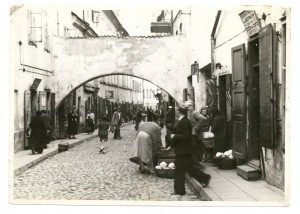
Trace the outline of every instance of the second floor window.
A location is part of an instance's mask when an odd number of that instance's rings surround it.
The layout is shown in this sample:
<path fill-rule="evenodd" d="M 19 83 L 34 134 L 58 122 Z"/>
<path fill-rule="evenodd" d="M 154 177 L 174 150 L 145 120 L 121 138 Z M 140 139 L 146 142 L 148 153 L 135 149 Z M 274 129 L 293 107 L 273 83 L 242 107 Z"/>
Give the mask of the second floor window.
<path fill-rule="evenodd" d="M 29 43 L 33 43 L 42 42 L 42 14 L 39 12 L 28 11 L 28 20 L 29 30 L 28 34 L 29 36 Z"/>

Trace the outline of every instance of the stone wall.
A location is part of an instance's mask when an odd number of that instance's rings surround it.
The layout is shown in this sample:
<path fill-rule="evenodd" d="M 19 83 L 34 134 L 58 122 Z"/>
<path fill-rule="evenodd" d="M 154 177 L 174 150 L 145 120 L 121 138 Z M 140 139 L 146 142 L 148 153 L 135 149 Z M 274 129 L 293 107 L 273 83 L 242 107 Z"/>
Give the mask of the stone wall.
<path fill-rule="evenodd" d="M 107 75 L 116 74 L 122 74 L 134 76 L 143 79 L 147 80 L 162 88 L 170 94 L 178 102 L 182 102 L 182 92 L 186 85 L 186 74 L 189 67 L 186 55 L 186 38 L 182 36 L 175 37 L 152 37 L 148 38 L 142 37 L 128 37 L 124 38 L 110 37 L 102 37 L 94 39 L 69 39 L 53 37 L 53 45 L 52 58 L 54 75 L 50 79 L 47 84 L 51 91 L 56 91 L 56 108 L 64 98 L 67 95 L 84 83 L 96 78 Z"/>

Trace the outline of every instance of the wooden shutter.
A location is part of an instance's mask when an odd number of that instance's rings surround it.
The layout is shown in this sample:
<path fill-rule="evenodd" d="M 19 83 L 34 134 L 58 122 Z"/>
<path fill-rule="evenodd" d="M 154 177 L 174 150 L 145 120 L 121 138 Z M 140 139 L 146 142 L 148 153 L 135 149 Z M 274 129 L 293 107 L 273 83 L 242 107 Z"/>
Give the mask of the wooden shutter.
<path fill-rule="evenodd" d="M 51 120 L 52 129 L 51 131 L 53 140 L 54 139 L 56 139 L 56 126 L 55 128 L 56 123 L 55 122 L 56 120 L 55 115 L 56 117 L 55 108 L 55 93 L 51 93 L 50 104 L 50 110 L 51 108 L 50 112 Z"/>
<path fill-rule="evenodd" d="M 26 130 L 29 126 L 31 118 L 31 91 L 27 90 L 26 90 L 24 94 L 24 131 L 26 131 Z M 24 148 L 26 149 L 28 146 L 28 142 L 26 134 L 24 136 Z"/>
<path fill-rule="evenodd" d="M 206 101 L 208 102 L 206 102 L 209 107 L 216 107 L 218 105 L 217 102 L 218 101 L 217 90 L 216 79 L 210 79 L 206 80 Z"/>
<path fill-rule="evenodd" d="M 227 120 L 231 121 L 231 113 L 232 105 L 231 107 L 232 99 L 232 95 L 231 91 L 232 92 L 231 88 L 232 88 L 231 84 L 232 76 L 231 74 L 227 74 L 229 75 L 225 75 L 226 81 L 226 106 L 227 114 L 226 112 Z"/>
<path fill-rule="evenodd" d="M 260 107 L 260 141 L 262 146 L 268 148 L 273 148 L 274 140 L 274 133 L 275 129 L 273 128 L 275 124 L 274 123 L 274 108 L 273 81 L 275 77 L 275 73 L 273 71 L 274 65 L 273 38 L 273 29 L 271 23 L 262 29 L 259 33 L 259 77 L 260 93 L 259 97 Z"/>
<path fill-rule="evenodd" d="M 233 151 L 235 156 L 242 159 L 246 159 L 246 145 L 247 147 L 246 140 L 246 92 L 245 94 L 246 87 L 246 83 L 245 74 L 246 70 L 245 63 L 245 45 L 243 44 L 236 47 L 232 48 L 232 116 L 233 134 L 232 138 L 233 142 Z"/>

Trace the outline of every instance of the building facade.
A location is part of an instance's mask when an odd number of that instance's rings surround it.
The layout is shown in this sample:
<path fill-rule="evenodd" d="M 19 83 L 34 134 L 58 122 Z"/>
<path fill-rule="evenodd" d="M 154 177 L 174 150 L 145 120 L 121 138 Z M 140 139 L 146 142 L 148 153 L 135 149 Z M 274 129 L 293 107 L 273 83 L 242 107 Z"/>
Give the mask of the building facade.
<path fill-rule="evenodd" d="M 212 36 L 212 74 L 216 79 L 218 87 L 218 107 L 228 119 L 232 131 L 228 148 L 232 148 L 235 156 L 241 165 L 237 167 L 237 173 L 247 179 L 251 179 L 251 173 L 256 171 L 258 176 L 275 186 L 284 189 L 285 181 L 285 153 L 286 131 L 286 111 L 288 104 L 286 89 L 290 69 L 287 55 L 290 51 L 290 9 L 281 7 L 260 7 L 241 7 L 218 11 Z"/>
<path fill-rule="evenodd" d="M 63 103 L 61 108 L 56 111 L 55 106 L 55 92 L 50 90 L 47 84 L 48 79 L 53 75 L 52 63 L 51 38 L 54 36 L 61 37 L 84 38 L 96 38 L 100 36 L 128 36 L 128 32 L 123 28 L 113 11 L 109 10 L 94 10 L 93 8 L 86 10 L 61 6 L 57 8 L 49 6 L 45 7 L 20 5 L 22 6 L 12 6 L 10 13 L 10 70 L 11 78 L 14 83 L 14 88 L 11 97 L 13 97 L 14 115 L 14 152 L 20 151 L 28 148 L 28 142 L 25 132 L 29 125 L 32 116 L 34 116 L 37 110 L 46 110 L 52 119 L 52 137 L 54 138 L 65 136 L 67 120 L 67 112 L 72 106 L 76 106 L 78 110 L 85 109 L 85 102 L 88 98 L 91 91 L 85 89 L 88 87 L 82 86 L 68 96 Z M 85 119 L 83 112 L 78 118 L 81 124 Z"/>

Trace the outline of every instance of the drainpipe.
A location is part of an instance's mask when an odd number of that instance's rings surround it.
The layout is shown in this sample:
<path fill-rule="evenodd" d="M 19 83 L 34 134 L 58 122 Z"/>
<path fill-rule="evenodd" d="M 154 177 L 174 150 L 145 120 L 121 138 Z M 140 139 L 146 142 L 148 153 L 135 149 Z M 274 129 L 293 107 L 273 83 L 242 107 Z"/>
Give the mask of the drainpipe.
<path fill-rule="evenodd" d="M 218 24 L 220 17 L 222 11 L 220 10 L 218 10 L 215 22 L 214 23 L 213 29 L 211 35 L 211 72 L 215 73 L 214 72 L 215 68 L 215 46 L 216 42 L 215 38 L 215 34 Z"/>

